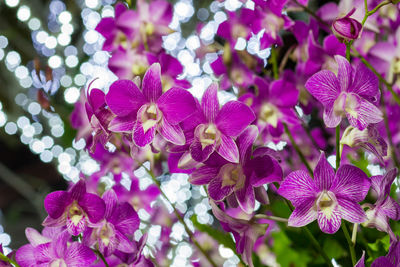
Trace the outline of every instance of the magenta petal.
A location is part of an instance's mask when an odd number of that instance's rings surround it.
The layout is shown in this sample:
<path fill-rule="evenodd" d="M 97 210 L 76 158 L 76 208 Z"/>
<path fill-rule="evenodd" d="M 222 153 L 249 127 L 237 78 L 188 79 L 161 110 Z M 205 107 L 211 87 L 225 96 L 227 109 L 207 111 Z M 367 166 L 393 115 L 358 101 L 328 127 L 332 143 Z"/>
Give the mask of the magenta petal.
<path fill-rule="evenodd" d="M 337 126 L 341 122 L 342 118 L 340 115 L 335 114 L 333 107 L 334 106 L 327 108 L 326 107 L 323 114 L 323 118 L 325 125 L 329 128 L 333 128 Z"/>
<path fill-rule="evenodd" d="M 129 116 L 123 117 L 116 117 L 110 122 L 108 126 L 108 130 L 114 132 L 130 132 L 133 130 L 134 124 L 135 126 L 136 117 L 127 115 Z"/>
<path fill-rule="evenodd" d="M 325 233 L 332 234 L 337 232 L 340 227 L 341 223 L 341 214 L 337 206 L 330 213 L 329 217 L 324 214 L 324 212 L 320 211 L 318 213 L 318 224 L 321 230 Z"/>
<path fill-rule="evenodd" d="M 216 149 L 217 153 L 227 160 L 234 163 L 239 163 L 239 151 L 236 144 L 231 137 L 221 134 L 220 143 L 218 147 Z"/>
<path fill-rule="evenodd" d="M 41 235 L 37 230 L 29 227 L 25 229 L 25 234 L 28 240 L 33 246 L 37 246 L 41 244 L 47 243 L 52 241 L 52 239 Z"/>
<path fill-rule="evenodd" d="M 337 200 L 340 207 L 341 217 L 346 220 L 353 223 L 360 223 L 364 222 L 367 218 L 367 217 L 364 211 L 358 203 L 342 198 L 338 198 Z"/>
<path fill-rule="evenodd" d="M 118 202 L 118 198 L 114 190 L 110 189 L 111 190 L 107 190 L 103 195 L 102 198 L 105 204 L 105 212 L 104 216 L 106 219 L 110 217 L 114 211 L 115 208 Z"/>
<path fill-rule="evenodd" d="M 307 81 L 305 85 L 306 88 L 310 93 L 314 97 L 325 106 L 333 104 L 340 92 L 340 84 L 337 78 L 333 72 L 326 70 L 322 70 L 311 77 Z"/>
<path fill-rule="evenodd" d="M 190 175 L 189 180 L 190 183 L 196 185 L 201 185 L 208 184 L 218 173 L 218 169 L 214 167 L 204 166 L 201 167 L 197 169 Z"/>
<path fill-rule="evenodd" d="M 316 196 L 319 191 L 316 187 L 312 179 L 307 172 L 301 170 L 298 171 L 291 172 L 281 184 L 279 188 L 278 193 L 287 199 L 289 199 L 293 204 L 296 207 L 301 204 L 304 198 L 316 198 Z"/>
<path fill-rule="evenodd" d="M 162 94 L 161 72 L 161 67 L 159 63 L 153 63 L 146 72 L 143 78 L 142 84 L 142 88 L 143 94 L 149 102 L 156 102 Z"/>
<path fill-rule="evenodd" d="M 113 113 L 114 113 L 118 116 L 125 116 L 131 113 L 136 113 L 142 105 L 146 104 L 146 99 L 135 83 L 129 80 L 116 80 L 110 87 L 109 91 L 105 97 L 107 104 Z"/>
<path fill-rule="evenodd" d="M 361 62 L 357 65 L 356 69 L 353 82 L 350 91 L 356 94 L 369 101 L 374 103 L 379 100 L 377 97 L 379 94 L 379 81 L 376 75 L 370 70 Z"/>
<path fill-rule="evenodd" d="M 302 201 L 295 209 L 290 216 L 288 222 L 288 226 L 297 227 L 301 227 L 306 225 L 312 222 L 317 219 L 318 215 L 317 212 L 314 207 L 315 201 L 315 197 L 310 197 L 312 198 L 307 198 Z"/>
<path fill-rule="evenodd" d="M 239 135 L 255 118 L 255 116 L 253 112 L 248 106 L 243 103 L 236 101 L 230 101 L 223 106 L 217 116 L 215 121 L 218 129 L 224 134 L 228 136 L 235 137 Z"/>
<path fill-rule="evenodd" d="M 136 247 L 134 246 L 132 241 L 131 241 L 119 231 L 116 231 L 116 237 L 118 241 L 117 247 L 116 249 L 125 253 L 132 253 L 136 252 Z"/>
<path fill-rule="evenodd" d="M 157 131 L 168 141 L 174 144 L 179 146 L 184 145 L 186 141 L 185 136 L 180 126 L 178 125 L 172 125 L 164 118 L 163 117 L 160 123 L 159 123 L 157 127 Z"/>
<path fill-rule="evenodd" d="M 209 122 L 214 122 L 219 110 L 219 103 L 217 95 L 218 91 L 218 86 L 216 83 L 212 83 L 203 94 L 201 102 L 202 109 L 205 117 Z"/>
<path fill-rule="evenodd" d="M 236 198 L 239 204 L 239 206 L 245 213 L 250 214 L 254 211 L 255 203 L 255 196 L 253 187 L 251 186 L 247 180 L 246 179 L 245 185 L 241 188 L 235 191 Z"/>
<path fill-rule="evenodd" d="M 349 100 L 355 103 L 355 107 L 348 111 L 346 113 L 347 118 L 352 126 L 358 128 L 359 130 L 363 130 L 370 124 L 378 123 L 383 120 L 383 115 L 379 108 L 370 102 L 362 98 L 352 94 L 346 97 L 352 100 Z"/>
<path fill-rule="evenodd" d="M 325 153 L 321 153 L 320 158 L 314 171 L 314 180 L 316 185 L 320 190 L 321 191 L 330 189 L 335 176 L 335 173 L 332 167 L 328 162 L 325 157 Z"/>
<path fill-rule="evenodd" d="M 35 257 L 35 251 L 34 247 L 30 244 L 26 244 L 18 249 L 16 252 L 15 257 L 16 262 L 22 267 L 34 267 L 36 262 Z"/>
<path fill-rule="evenodd" d="M 78 203 L 86 213 L 91 223 L 96 223 L 100 221 L 100 220 L 104 218 L 105 210 L 105 204 L 103 200 L 98 196 L 94 194 L 88 193 L 86 193 L 78 202 Z"/>
<path fill-rule="evenodd" d="M 250 179 L 252 186 L 260 186 L 268 183 L 281 181 L 283 176 L 282 169 L 277 161 L 268 155 L 263 155 L 261 156 L 253 157 L 247 165 L 246 163 L 246 168 L 249 168 L 253 172 Z"/>
<path fill-rule="evenodd" d="M 215 143 L 214 143 L 203 148 L 202 149 L 202 145 L 199 139 L 197 138 L 196 137 L 190 147 L 190 152 L 191 156 L 195 161 L 199 162 L 203 162 L 208 159 L 215 149 Z"/>
<path fill-rule="evenodd" d="M 196 111 L 196 103 L 191 93 L 183 89 L 179 88 L 172 88 L 166 92 L 158 99 L 157 104 L 158 108 L 162 111 L 163 115 L 167 119 L 169 123 L 175 125 L 181 122 L 187 118 L 191 115 Z"/>
<path fill-rule="evenodd" d="M 240 157 L 240 161 L 243 165 L 250 158 L 252 150 L 253 143 L 254 143 L 257 137 L 259 132 L 257 126 L 253 125 L 249 125 L 237 139 L 237 145 L 239 152 Z"/>
<path fill-rule="evenodd" d="M 137 213 L 136 212 L 129 203 L 125 202 L 121 204 L 120 204 L 118 208 L 118 218 L 114 218 L 114 222 L 117 229 L 122 233 L 126 235 L 132 235 L 139 228 L 140 220 Z"/>
<path fill-rule="evenodd" d="M 45 209 L 51 218 L 56 219 L 60 217 L 64 212 L 66 207 L 70 204 L 71 201 L 69 193 L 65 191 L 55 191 L 46 196 L 45 200 L 44 201 L 44 205 Z"/>
<path fill-rule="evenodd" d="M 211 181 L 208 186 L 208 191 L 211 198 L 216 201 L 221 201 L 226 197 L 232 193 L 233 191 L 234 186 L 222 186 L 222 177 L 217 176 L 212 180 Z"/>
<path fill-rule="evenodd" d="M 351 200 L 355 202 L 359 202 L 363 200 L 368 192 L 370 187 L 370 180 L 364 172 L 360 169 L 354 166 L 348 165 L 341 165 L 337 171 L 335 179 L 330 190 L 339 198 L 345 198 Z"/>
<path fill-rule="evenodd" d="M 259 186 L 261 187 L 254 187 L 255 199 L 261 203 L 266 205 L 270 204 L 269 198 L 267 192 L 263 186 Z"/>
<path fill-rule="evenodd" d="M 145 132 L 141 121 L 138 120 L 135 125 L 133 131 L 133 139 L 136 145 L 140 147 L 143 147 L 152 142 L 155 136 L 156 130 L 157 125 L 155 125 L 149 129 Z"/>
<path fill-rule="evenodd" d="M 90 266 L 97 258 L 97 257 L 93 251 L 88 247 L 84 245 L 77 242 L 72 242 L 72 243 L 68 248 L 65 254 L 65 263 L 69 266 L 73 267 L 74 266 Z"/>
<path fill-rule="evenodd" d="M 338 65 L 338 79 L 341 87 L 341 91 L 347 91 L 347 90 L 350 86 L 352 82 L 352 67 L 345 57 L 336 54 L 335 59 Z"/>
<path fill-rule="evenodd" d="M 272 82 L 270 86 L 270 98 L 274 98 L 274 102 L 277 106 L 284 107 L 292 107 L 296 105 L 298 101 L 299 92 L 294 84 L 285 80 L 277 80 L 273 82 Z"/>
<path fill-rule="evenodd" d="M 363 249 L 363 253 L 361 257 L 354 267 L 365 267 L 365 261 L 364 263 L 365 259 L 365 252 Z"/>

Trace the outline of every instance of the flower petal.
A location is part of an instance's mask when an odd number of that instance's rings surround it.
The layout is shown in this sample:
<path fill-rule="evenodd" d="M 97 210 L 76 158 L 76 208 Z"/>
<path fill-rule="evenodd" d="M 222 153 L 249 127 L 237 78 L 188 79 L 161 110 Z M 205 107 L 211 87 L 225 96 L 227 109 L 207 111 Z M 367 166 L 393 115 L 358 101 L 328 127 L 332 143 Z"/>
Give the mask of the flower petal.
<path fill-rule="evenodd" d="M 235 190 L 235 195 L 240 207 L 245 213 L 250 214 L 254 211 L 255 205 L 255 196 L 253 187 L 252 187 L 249 182 L 247 178 L 245 184 L 242 188 L 238 189 L 240 190 Z"/>
<path fill-rule="evenodd" d="M 108 130 L 114 132 L 130 132 L 133 130 L 136 120 L 136 116 L 128 116 L 130 115 L 123 117 L 116 117 L 110 122 L 108 126 Z"/>
<path fill-rule="evenodd" d="M 367 217 L 364 211 L 358 203 L 345 199 L 341 198 L 337 198 L 338 203 L 340 207 L 341 217 L 346 220 L 353 223 L 360 223 L 364 222 L 367 218 Z"/>
<path fill-rule="evenodd" d="M 375 103 L 379 100 L 378 97 L 380 93 L 379 90 L 379 81 L 376 75 L 370 70 L 362 63 L 360 62 L 357 66 L 355 71 L 356 75 L 354 75 L 354 80 L 352 85 L 350 91 L 373 103 Z"/>
<path fill-rule="evenodd" d="M 255 141 L 257 137 L 259 132 L 257 126 L 253 125 L 249 125 L 243 132 L 238 137 L 236 141 L 239 152 L 240 158 L 240 162 L 244 165 L 246 161 L 250 159 L 251 154 L 252 150 L 252 146 Z"/>
<path fill-rule="evenodd" d="M 214 167 L 204 166 L 201 167 L 197 169 L 190 175 L 189 180 L 190 183 L 196 185 L 202 185 L 207 184 L 214 178 L 215 178 L 218 173 L 218 169 Z"/>
<path fill-rule="evenodd" d="M 300 171 L 295 171 L 290 173 L 281 184 L 277 192 L 284 197 L 292 202 L 292 204 L 296 207 L 302 203 L 303 199 L 314 198 L 315 200 L 318 190 L 314 182 L 307 172 L 302 170 L 298 170 Z"/>
<path fill-rule="evenodd" d="M 116 80 L 110 87 L 109 91 L 105 97 L 107 104 L 113 113 L 119 116 L 125 116 L 131 113 L 136 113 L 142 105 L 146 104 L 146 99 L 142 93 L 136 85 L 136 84 L 129 80 Z"/>
<path fill-rule="evenodd" d="M 196 111 L 196 103 L 191 93 L 183 89 L 179 88 L 171 88 L 166 92 L 158 99 L 157 104 L 158 108 L 162 111 L 163 115 L 169 123 L 174 125 L 180 123 L 191 115 Z"/>
<path fill-rule="evenodd" d="M 320 190 L 320 191 L 324 190 L 328 190 L 330 189 L 335 176 L 335 173 L 331 165 L 327 161 L 324 153 L 321 153 L 320 158 L 314 171 L 314 180 L 316 185 Z"/>
<path fill-rule="evenodd" d="M 222 201 L 222 200 L 233 192 L 234 185 L 230 186 L 222 186 L 222 177 L 218 176 L 213 179 L 210 182 L 208 186 L 208 191 L 211 198 L 216 201 Z"/>
<path fill-rule="evenodd" d="M 109 189 L 111 190 L 107 190 L 103 195 L 102 198 L 105 204 L 105 212 L 104 216 L 106 219 L 110 218 L 114 211 L 116 207 L 118 202 L 118 198 L 114 190 L 113 189 Z"/>
<path fill-rule="evenodd" d="M 148 101 L 153 102 L 153 103 L 157 101 L 162 94 L 161 72 L 161 67 L 159 63 L 153 63 L 146 72 L 143 78 L 142 87 L 143 94 L 146 98 Z"/>
<path fill-rule="evenodd" d="M 364 130 L 369 124 L 377 123 L 383 120 L 383 115 L 380 109 L 370 102 L 362 98 L 355 95 L 349 96 L 346 98 L 353 103 L 348 108 L 348 104 L 346 102 L 346 116 L 352 126 L 356 127 L 360 130 Z"/>
<path fill-rule="evenodd" d="M 90 266 L 97 258 L 97 257 L 93 251 L 88 247 L 80 243 L 76 242 L 72 242 L 65 253 L 65 259 L 64 259 L 67 266 L 75 267 L 84 266 Z"/>
<path fill-rule="evenodd" d="M 128 202 L 124 202 L 118 206 L 118 218 L 112 218 L 117 220 L 113 220 L 115 226 L 117 230 L 126 235 L 133 235 L 135 231 L 139 228 L 140 220 L 137 213 L 136 212 Z"/>
<path fill-rule="evenodd" d="M 78 202 L 79 206 L 86 212 L 91 223 L 96 223 L 100 221 L 100 220 L 104 218 L 105 210 L 105 204 L 103 200 L 98 196 L 94 194 L 88 193 L 87 193 L 83 195 L 83 196 Z"/>
<path fill-rule="evenodd" d="M 371 184 L 370 180 L 364 172 L 360 169 L 354 166 L 348 165 L 341 165 L 337 171 L 335 179 L 330 190 L 339 198 L 345 198 L 351 200 L 355 202 L 359 202 L 363 200 L 368 192 Z"/>
<path fill-rule="evenodd" d="M 221 134 L 220 143 L 218 147 L 216 149 L 217 153 L 227 160 L 234 163 L 238 163 L 239 161 L 239 151 L 236 144 L 231 137 Z"/>
<path fill-rule="evenodd" d="M 306 83 L 305 86 L 309 93 L 325 106 L 332 105 L 336 99 L 340 92 L 340 84 L 337 78 L 333 72 L 327 70 L 323 70 L 313 75 L 311 78 L 309 78 Z"/>
<path fill-rule="evenodd" d="M 341 90 L 342 91 L 347 91 L 350 86 L 352 82 L 352 67 L 346 58 L 342 56 L 338 55 L 334 57 L 338 65 L 338 79 L 340 84 Z"/>
<path fill-rule="evenodd" d="M 340 227 L 341 223 L 341 214 L 337 206 L 331 211 L 329 211 L 329 214 L 326 214 L 322 211 L 318 211 L 318 224 L 320 228 L 324 233 L 333 234 L 337 232 Z"/>
<path fill-rule="evenodd" d="M 209 122 L 214 122 L 218 113 L 219 109 L 219 103 L 217 95 L 218 91 L 218 87 L 217 83 L 212 83 L 207 89 L 202 96 L 201 105 L 204 115 Z"/>
<path fill-rule="evenodd" d="M 288 226 L 295 227 L 301 227 L 306 225 L 312 222 L 317 219 L 318 215 L 316 210 L 314 208 L 315 197 L 309 197 L 309 198 L 305 198 L 295 209 L 290 216 L 288 220 Z"/>
<path fill-rule="evenodd" d="M 166 140 L 176 145 L 185 145 L 186 140 L 183 132 L 180 126 L 178 125 L 172 125 L 164 118 L 162 118 L 160 122 L 157 126 L 157 130 L 165 139 Z"/>
<path fill-rule="evenodd" d="M 46 196 L 46 197 L 44 201 L 44 205 L 45 209 L 51 218 L 56 219 L 60 217 L 64 212 L 66 207 L 70 204 L 71 201 L 69 192 L 64 191 L 55 191 Z"/>
<path fill-rule="evenodd" d="M 335 114 L 333 106 L 331 107 L 326 107 L 323 114 L 323 118 L 325 125 L 329 128 L 333 128 L 337 126 L 341 121 L 343 116 Z"/>
<path fill-rule="evenodd" d="M 239 135 L 255 118 L 255 116 L 253 112 L 248 106 L 243 103 L 236 101 L 230 101 L 223 106 L 217 116 L 215 121 L 218 129 L 224 134 L 228 136 L 235 137 Z"/>

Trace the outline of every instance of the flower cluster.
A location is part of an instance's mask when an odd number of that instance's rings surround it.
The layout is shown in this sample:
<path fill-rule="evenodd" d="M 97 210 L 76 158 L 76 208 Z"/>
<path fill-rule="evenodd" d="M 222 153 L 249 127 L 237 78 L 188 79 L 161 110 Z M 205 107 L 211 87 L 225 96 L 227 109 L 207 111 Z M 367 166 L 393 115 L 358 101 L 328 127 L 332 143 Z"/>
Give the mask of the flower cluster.
<path fill-rule="evenodd" d="M 188 89 L 192 84 L 178 76 L 184 71 L 180 62 L 164 50 L 161 37 L 173 33 L 169 26 L 173 16 L 171 4 L 163 0 L 148 1 L 138 0 L 134 10 L 119 2 L 115 7 L 115 17 L 102 19 L 96 29 L 104 38 L 103 50 L 110 52 L 109 68 L 119 78 L 104 90 L 88 85 L 71 116 L 72 126 L 78 130 L 77 139 L 84 138 L 89 155 L 99 163 L 100 170 L 71 186 L 69 190 L 49 193 L 44 203 L 48 216 L 44 221 L 42 234 L 29 227 L 25 232 L 30 243 L 20 248 L 15 257 L 20 266 L 79 266 L 122 265 L 135 266 L 170 265 L 175 245 L 170 240 L 174 223 L 182 225 L 190 243 L 198 249 L 191 259 L 191 264 L 198 266 L 223 266 L 222 259 L 213 251 L 218 242 L 231 248 L 243 264 L 254 266 L 253 259 L 274 267 L 281 256 L 275 242 L 293 238 L 297 242 L 302 232 L 292 228 L 303 228 L 318 253 L 318 261 L 332 264 L 325 250 L 332 243 L 324 237 L 321 246 L 311 234 L 336 234 L 341 226 L 350 248 L 351 264 L 355 265 L 362 251 L 371 249 L 362 233 L 374 232 L 380 240 L 386 232 L 392 245 L 387 256 L 378 258 L 372 265 L 397 266 L 399 258 L 397 228 L 389 220 L 400 221 L 400 210 L 393 184 L 400 166 L 398 150 L 400 139 L 397 117 L 400 112 L 399 81 L 400 13 L 390 1 L 373 1 L 365 6 L 363 1 L 355 0 L 351 10 L 331 2 L 322 6 L 315 12 L 304 6 L 308 1 L 239 1 L 240 9 L 226 12 L 227 19 L 217 26 L 215 43 L 201 43 L 195 54 L 214 73 L 198 100 Z M 199 223 L 196 219 L 188 220 L 193 211 L 184 214 L 163 190 L 163 182 L 176 173 L 185 173 L 191 188 L 200 188 L 217 223 L 193 229 Z M 146 235 L 139 230 L 139 210 L 151 216 L 148 223 L 162 226 L 156 246 L 148 246 L 145 258 Z M 137 172 L 146 170 L 152 184 L 145 188 L 136 176 Z M 312 14 L 307 23 L 290 14 L 298 12 L 299 7 Z M 351 265 L 345 253 L 336 257 L 344 266 Z M 112 185 L 105 191 L 102 181 L 104 176 L 111 177 Z M 173 213 L 157 203 L 159 195 Z M 225 101 L 220 95 L 230 93 L 235 100 Z M 353 235 L 351 240 L 347 228 L 350 222 L 353 226 Z M 354 250 L 358 233 L 363 239 Z M 299 253 L 288 246 L 288 255 Z M 377 257 L 375 252 L 369 254 L 370 262 Z M 213 239 L 202 244 L 198 239 Z M 141 229 L 149 229 L 149 225 L 141 224 Z M 364 262 L 364 253 L 357 266 Z M 230 1 L 224 1 L 225 7 L 229 7 Z M 292 258 L 288 265 L 296 264 Z"/>

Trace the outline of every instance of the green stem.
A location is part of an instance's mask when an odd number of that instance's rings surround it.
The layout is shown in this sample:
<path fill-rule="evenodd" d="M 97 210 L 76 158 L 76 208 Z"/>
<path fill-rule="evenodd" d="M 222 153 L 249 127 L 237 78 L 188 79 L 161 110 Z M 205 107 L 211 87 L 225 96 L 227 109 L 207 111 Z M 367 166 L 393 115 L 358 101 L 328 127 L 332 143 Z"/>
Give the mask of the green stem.
<path fill-rule="evenodd" d="M 290 140 L 292 145 L 296 151 L 302 162 L 305 165 L 311 176 L 313 176 L 313 172 L 310 166 L 305 158 L 305 157 L 298 146 L 295 142 L 295 141 L 287 125 L 284 122 L 284 127 L 285 131 L 288 136 Z"/>
<path fill-rule="evenodd" d="M 176 208 L 169 199 L 166 195 L 161 188 L 159 181 L 156 178 L 152 171 L 147 168 L 143 165 L 142 166 L 147 172 L 151 177 L 153 181 L 157 186 L 162 195 L 165 199 L 172 207 L 175 214 L 180 223 L 184 226 L 185 230 L 189 236 L 193 243 L 199 250 L 209 262 L 213 267 L 217 267 L 218 266 L 210 256 L 199 243 L 190 229 Z"/>
<path fill-rule="evenodd" d="M 275 216 L 271 216 L 262 214 L 258 214 L 253 217 L 256 219 L 265 219 L 272 220 L 274 221 L 287 223 L 288 221 L 288 219 Z"/>
<path fill-rule="evenodd" d="M 350 63 L 350 58 L 351 60 L 350 55 L 351 55 L 350 53 L 352 42 L 350 41 L 348 42 L 346 42 L 346 58 Z"/>
<path fill-rule="evenodd" d="M 278 65 L 277 60 L 277 55 L 276 48 L 273 46 L 271 49 L 271 59 L 272 63 L 273 75 L 275 80 L 279 79 Z"/>
<path fill-rule="evenodd" d="M 354 246 L 356 244 L 353 244 L 349 234 L 349 232 L 345 223 L 344 221 L 343 223 L 342 221 L 341 226 L 342 229 L 348 244 L 350 252 L 351 258 L 351 259 L 353 266 L 356 264 L 356 258 Z"/>
<path fill-rule="evenodd" d="M 391 1 L 387 0 L 382 2 L 375 7 L 375 8 L 370 11 L 368 11 L 368 7 L 367 0 L 364 1 L 365 5 L 365 14 L 361 24 L 364 26 L 365 23 L 368 17 L 375 13 L 377 11 L 382 7 L 386 5 L 391 4 Z"/>
<path fill-rule="evenodd" d="M 380 73 L 378 73 L 376 69 L 360 54 L 358 52 L 356 49 L 353 49 L 354 54 L 358 57 L 359 57 L 362 62 L 376 75 L 381 82 L 385 84 L 386 88 L 390 91 L 394 99 L 399 106 L 400 104 L 400 98 L 397 94 L 393 89 L 392 85 L 384 79 Z"/>
<path fill-rule="evenodd" d="M 20 265 L 15 261 L 7 257 L 7 256 L 0 252 L 0 260 L 5 261 L 16 267 L 20 267 Z"/>
<path fill-rule="evenodd" d="M 98 255 L 105 265 L 107 267 L 109 267 L 109 265 L 106 260 L 104 256 L 99 250 L 95 249 L 92 250 Z"/>
<path fill-rule="evenodd" d="M 336 128 L 336 171 L 337 171 L 340 165 L 341 158 L 340 145 L 340 123 Z"/>

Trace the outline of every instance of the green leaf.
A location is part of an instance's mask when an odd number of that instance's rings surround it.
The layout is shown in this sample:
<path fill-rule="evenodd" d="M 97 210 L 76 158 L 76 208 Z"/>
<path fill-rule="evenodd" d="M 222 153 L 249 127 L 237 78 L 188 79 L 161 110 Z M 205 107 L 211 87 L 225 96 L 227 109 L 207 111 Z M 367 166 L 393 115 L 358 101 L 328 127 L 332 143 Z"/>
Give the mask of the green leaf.
<path fill-rule="evenodd" d="M 339 243 L 339 242 L 334 239 L 326 239 L 323 245 L 323 250 L 325 251 L 329 258 L 333 258 L 338 259 L 346 255 L 346 251 Z"/>

